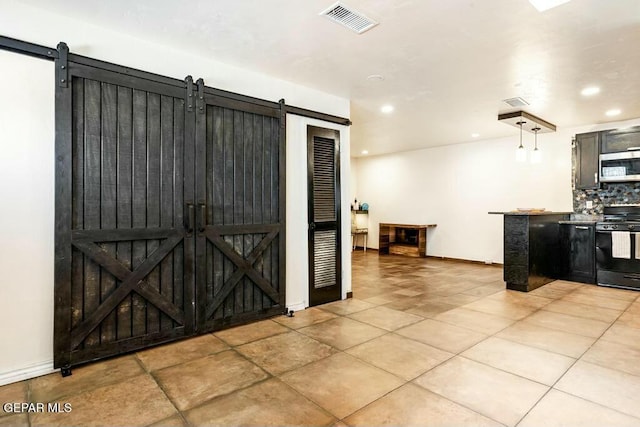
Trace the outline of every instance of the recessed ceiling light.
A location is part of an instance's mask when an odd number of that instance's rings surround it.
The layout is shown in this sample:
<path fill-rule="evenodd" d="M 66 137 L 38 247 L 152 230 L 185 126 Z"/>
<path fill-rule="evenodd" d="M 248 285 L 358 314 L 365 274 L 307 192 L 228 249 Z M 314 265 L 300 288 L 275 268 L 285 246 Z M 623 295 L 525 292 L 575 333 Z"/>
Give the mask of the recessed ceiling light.
<path fill-rule="evenodd" d="M 605 115 L 610 117 L 612 116 L 616 116 L 620 114 L 621 112 L 621 110 L 619 109 L 613 109 L 606 111 Z"/>
<path fill-rule="evenodd" d="M 381 111 L 384 113 L 390 113 L 394 111 L 394 107 L 391 105 L 385 105 L 381 107 Z"/>
<path fill-rule="evenodd" d="M 361 153 L 362 155 L 366 155 L 368 154 L 368 150 L 362 150 Z"/>
<path fill-rule="evenodd" d="M 570 1 L 571 0 L 528 0 L 540 13 L 545 11 L 561 5 Z"/>
<path fill-rule="evenodd" d="M 372 81 L 380 81 L 384 80 L 384 76 L 378 74 L 375 74 L 367 76 L 367 80 Z"/>
<path fill-rule="evenodd" d="M 472 138 L 476 138 L 480 136 L 480 134 L 478 133 L 472 133 L 471 136 Z"/>
<path fill-rule="evenodd" d="M 587 87 L 583 89 L 582 88 L 581 94 L 584 96 L 591 96 L 599 93 L 600 92 L 600 88 L 599 87 L 591 86 L 592 87 Z"/>

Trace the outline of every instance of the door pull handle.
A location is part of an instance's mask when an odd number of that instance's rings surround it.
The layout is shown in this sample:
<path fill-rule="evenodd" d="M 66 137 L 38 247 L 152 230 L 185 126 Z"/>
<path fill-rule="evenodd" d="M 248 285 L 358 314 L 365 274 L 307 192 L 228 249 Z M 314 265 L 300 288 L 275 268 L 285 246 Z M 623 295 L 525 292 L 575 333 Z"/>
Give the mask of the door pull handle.
<path fill-rule="evenodd" d="M 206 204 L 202 203 L 200 204 L 199 205 L 199 210 L 200 216 L 199 214 L 198 228 L 198 232 L 202 234 L 205 230 L 206 212 Z"/>
<path fill-rule="evenodd" d="M 192 234 L 194 230 L 193 225 L 195 221 L 195 208 L 193 204 L 188 202 L 187 207 L 187 212 L 185 226 L 187 235 L 191 235 Z"/>
<path fill-rule="evenodd" d="M 587 230 L 590 228 L 586 226 L 575 226 L 576 229 L 583 230 Z"/>

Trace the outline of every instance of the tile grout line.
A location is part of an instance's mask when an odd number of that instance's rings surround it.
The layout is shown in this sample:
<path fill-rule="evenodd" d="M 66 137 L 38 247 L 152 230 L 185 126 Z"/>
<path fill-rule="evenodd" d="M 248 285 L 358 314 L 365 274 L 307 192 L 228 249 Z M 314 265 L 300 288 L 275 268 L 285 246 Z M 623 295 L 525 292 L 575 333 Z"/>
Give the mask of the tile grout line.
<path fill-rule="evenodd" d="M 226 351 L 232 351 L 242 358 L 246 360 L 250 363 L 255 366 L 267 375 L 267 377 L 244 386 L 214 397 L 200 401 L 195 405 L 182 411 L 179 409 L 167 393 L 161 381 L 156 376 L 154 373 L 161 370 L 150 372 L 148 373 L 154 380 L 181 417 L 186 422 L 188 426 L 192 425 L 188 422 L 184 413 L 205 405 L 216 400 L 253 386 L 267 381 L 273 377 L 270 373 L 246 358 L 245 356 L 238 352 L 232 347 L 212 355 L 219 354 Z M 183 364 L 189 363 L 195 360 L 203 359 L 212 356 L 210 355 L 201 358 L 192 360 L 175 365 L 174 367 Z"/>
<path fill-rule="evenodd" d="M 176 411 L 178 415 L 188 427 L 191 425 L 186 419 L 182 413 L 177 407 L 173 401 L 168 395 L 162 384 L 159 381 L 147 367 L 138 356 L 138 352 L 134 352 L 135 359 L 142 368 L 145 373 L 154 381 L 165 397 L 169 401 Z M 168 417 L 161 420 L 154 421 L 154 423 L 157 423 L 173 417 L 174 415 Z M 177 364 L 171 366 L 177 366 Z"/>
<path fill-rule="evenodd" d="M 411 324 L 401 327 L 393 331 L 387 331 L 382 335 L 352 346 L 340 351 L 374 368 L 379 369 L 395 377 L 400 379 L 403 383 L 374 400 L 344 417 L 340 421 L 344 422 L 345 419 L 369 406 L 395 391 L 409 384 L 416 386 L 435 394 L 448 401 L 454 404 L 465 408 L 483 417 L 497 422 L 503 424 L 492 418 L 480 413 L 473 409 L 468 407 L 445 396 L 443 396 L 416 383 L 415 380 L 429 371 L 433 370 L 449 361 L 454 357 L 458 356 L 463 352 L 477 344 L 473 344 L 457 353 L 455 353 L 433 346 L 411 338 L 400 335 L 395 333 L 396 331 L 423 321 L 419 320 Z M 393 334 L 402 338 L 432 347 L 438 350 L 444 351 L 454 355 L 446 359 L 423 372 L 411 380 L 407 380 L 381 367 L 379 367 L 365 360 L 345 352 L 350 349 L 390 334 Z M 491 336 L 487 334 L 483 341 Z M 405 311 L 398 310 L 400 313 Z M 425 321 L 427 318 L 423 318 Z M 441 322 L 446 324 L 446 322 Z M 342 316 L 346 317 L 347 315 Z"/>
<path fill-rule="evenodd" d="M 517 427 L 536 406 L 548 395 L 551 390 L 555 390 L 575 397 L 598 405 L 605 408 L 627 415 L 629 415 L 615 409 L 590 400 L 556 388 L 555 387 L 567 374 L 584 356 L 606 333 L 613 325 L 626 311 L 631 304 L 627 308 L 618 315 L 614 321 L 610 322 L 609 326 L 591 343 L 587 349 L 585 349 L 579 357 L 575 358 L 575 360 L 564 372 L 522 417 L 515 425 Z M 562 297 L 563 298 L 576 291 L 577 289 Z M 561 299 L 559 297 L 556 301 Z"/>

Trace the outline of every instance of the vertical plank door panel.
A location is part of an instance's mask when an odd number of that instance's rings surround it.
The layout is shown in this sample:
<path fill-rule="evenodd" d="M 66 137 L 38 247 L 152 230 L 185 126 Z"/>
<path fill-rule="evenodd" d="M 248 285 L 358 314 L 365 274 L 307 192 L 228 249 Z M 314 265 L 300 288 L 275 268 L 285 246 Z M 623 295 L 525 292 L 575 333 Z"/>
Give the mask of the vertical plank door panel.
<path fill-rule="evenodd" d="M 100 229 L 115 229 L 117 212 L 116 207 L 117 147 L 117 86 L 106 83 L 101 83 L 101 153 L 100 188 L 101 198 L 99 206 L 101 210 L 100 217 Z M 115 341 L 116 333 L 116 311 L 108 315 L 101 325 L 100 343 L 110 343 Z M 101 271 L 100 304 L 116 289 L 116 278 L 107 272 Z M 116 243 L 104 243 L 102 247 L 110 257 L 116 257 Z"/>
<path fill-rule="evenodd" d="M 161 134 L 160 95 L 153 93 L 147 93 L 147 190 L 147 228 L 156 228 L 160 227 L 160 180 L 161 166 L 160 168 Z M 158 308 L 152 304 L 146 303 L 147 315 L 147 333 L 154 333 L 159 332 L 160 328 L 160 313 Z M 160 266 L 156 266 L 148 276 L 147 281 L 153 290 L 160 291 Z M 159 247 L 160 243 L 158 240 L 147 240 L 146 257 L 148 257 Z"/>
<path fill-rule="evenodd" d="M 132 216 L 133 228 L 147 228 L 147 95 L 145 91 L 133 90 L 133 205 Z M 147 333 L 146 311 L 146 301 L 138 294 L 133 292 L 132 297 L 133 313 L 132 336 L 140 336 Z M 147 244 L 144 240 L 133 241 L 132 248 L 132 269 L 138 269 L 147 256 Z"/>
<path fill-rule="evenodd" d="M 117 156 L 117 228 L 132 228 L 132 167 L 133 163 L 132 138 L 132 114 L 133 94 L 130 88 L 118 87 L 117 116 L 118 129 Z M 132 296 L 128 295 L 119 305 L 117 309 L 117 336 L 118 340 L 132 337 Z M 132 269 L 132 241 L 127 241 L 117 242 L 117 257 L 127 269 Z"/>
<path fill-rule="evenodd" d="M 175 193 L 174 182 L 175 171 L 174 166 L 173 111 L 173 97 L 162 96 L 160 107 L 160 181 L 160 189 L 159 206 L 160 222 L 159 226 L 164 229 L 173 228 L 174 224 L 174 202 L 173 198 Z M 174 256 L 171 252 L 166 258 L 162 260 L 159 267 L 160 271 L 159 286 L 162 295 L 166 296 L 173 304 L 174 284 L 173 268 L 174 260 Z M 174 321 L 164 313 L 160 313 L 159 329 L 165 331 L 174 328 Z"/>
<path fill-rule="evenodd" d="M 71 115 L 73 133 L 72 142 L 72 196 L 71 229 L 84 229 L 84 138 L 85 134 L 84 125 L 84 79 L 74 78 L 72 82 L 72 117 Z M 85 264 L 84 255 L 80 250 L 72 248 L 72 269 L 70 302 L 71 320 L 71 328 L 77 327 L 83 319 L 84 307 L 84 278 Z"/>
<path fill-rule="evenodd" d="M 84 142 L 85 146 L 84 155 L 84 228 L 88 230 L 95 230 L 100 228 L 101 177 L 101 152 L 101 91 L 100 82 L 93 80 L 85 80 L 84 125 Z M 85 255 L 84 288 L 84 298 L 83 313 L 90 313 L 96 310 L 100 303 L 100 267 L 90 258 Z M 85 346 L 92 347 L 98 345 L 100 340 L 100 330 L 95 330 L 85 340 Z"/>

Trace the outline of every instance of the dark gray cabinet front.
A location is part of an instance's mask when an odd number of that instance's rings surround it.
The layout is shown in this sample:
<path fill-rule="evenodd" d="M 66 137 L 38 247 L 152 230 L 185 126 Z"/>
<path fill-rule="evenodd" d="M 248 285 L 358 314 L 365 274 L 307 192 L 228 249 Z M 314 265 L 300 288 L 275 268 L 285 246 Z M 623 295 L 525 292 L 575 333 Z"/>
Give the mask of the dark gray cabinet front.
<path fill-rule="evenodd" d="M 591 224 L 561 224 L 561 240 L 563 244 L 566 266 L 566 272 L 565 279 L 585 283 L 596 283 L 595 246 L 595 227 Z"/>
<path fill-rule="evenodd" d="M 600 134 L 596 132 L 581 134 L 576 135 L 575 146 L 576 152 L 575 189 L 595 189 L 599 188 L 599 152 Z"/>
<path fill-rule="evenodd" d="M 629 128 L 608 130 L 600 133 L 601 139 L 601 153 L 608 153 L 632 151 L 636 151 L 640 150 L 640 126 L 636 126 Z"/>

